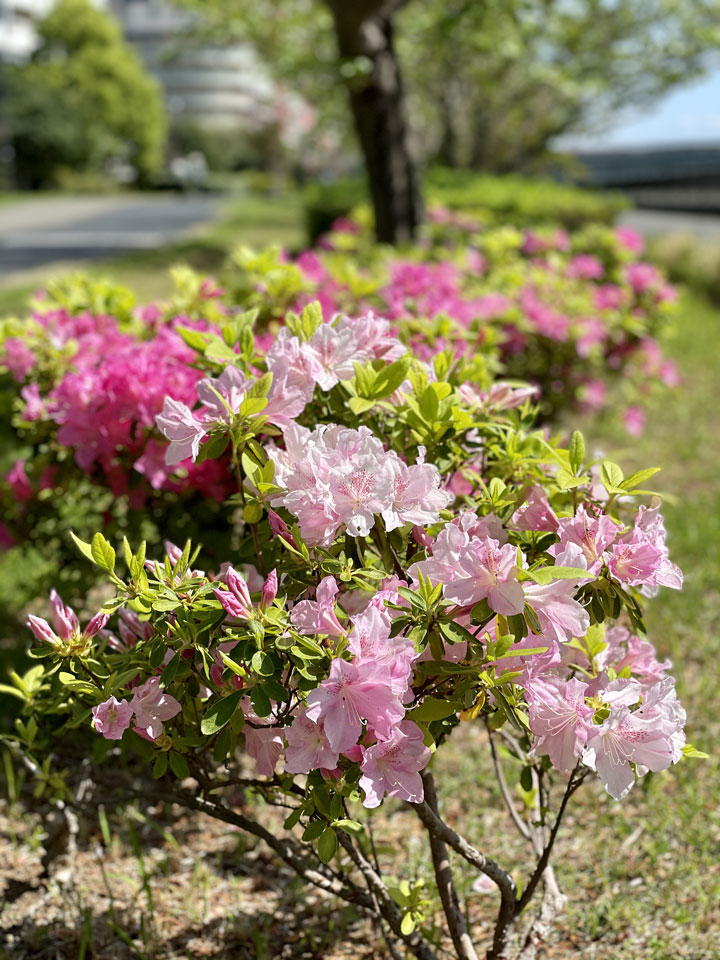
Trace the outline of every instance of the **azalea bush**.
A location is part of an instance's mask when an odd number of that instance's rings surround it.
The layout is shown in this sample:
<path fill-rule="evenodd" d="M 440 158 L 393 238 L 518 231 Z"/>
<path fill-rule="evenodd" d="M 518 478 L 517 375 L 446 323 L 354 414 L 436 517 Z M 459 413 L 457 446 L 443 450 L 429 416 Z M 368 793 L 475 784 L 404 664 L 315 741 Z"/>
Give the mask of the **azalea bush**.
<path fill-rule="evenodd" d="M 168 303 L 137 306 L 131 290 L 81 277 L 52 284 L 28 317 L 0 321 L 0 362 L 6 371 L 0 394 L 6 433 L 0 458 L 0 548 L 6 550 L 0 597 L 11 611 L 19 611 L 52 578 L 58 587 L 80 593 L 94 575 L 66 563 L 68 527 L 87 537 L 97 528 L 159 546 L 164 538 L 202 540 L 207 556 L 220 563 L 231 541 L 221 504 L 229 494 L 227 458 L 165 463 L 165 442 L 154 426 L 166 395 L 186 405 L 194 399 L 196 385 L 219 360 L 232 361 L 238 348 L 230 344 L 249 308 L 254 312 L 258 344 L 266 350 L 288 313 L 318 300 L 326 323 L 314 334 L 315 382 L 324 387 L 328 363 L 344 383 L 355 376 L 355 364 L 366 359 L 351 329 L 334 319 L 337 313 L 355 316 L 372 312 L 391 322 L 400 342 L 426 361 L 443 349 L 471 367 L 480 394 L 489 392 L 496 381 L 529 383 L 543 422 L 555 422 L 576 409 L 622 416 L 631 435 L 639 432 L 653 400 L 676 383 L 676 372 L 661 347 L 672 312 L 673 292 L 655 266 L 638 259 L 641 241 L 634 234 L 596 226 L 571 235 L 560 229 L 487 229 L 470 216 L 435 209 L 419 245 L 398 253 L 373 245 L 368 229 L 356 221 L 341 222 L 319 247 L 291 259 L 276 248 L 255 252 L 241 247 L 232 256 L 219 284 L 184 267 L 173 271 L 177 291 Z M 29 566 L 31 576 L 14 573 Z"/>
<path fill-rule="evenodd" d="M 627 477 L 613 461 L 592 462 L 578 431 L 562 446 L 533 424 L 532 391 L 501 382 L 486 388 L 484 366 L 448 347 L 428 361 L 396 338 L 389 322 L 370 315 L 324 321 L 319 304 L 310 304 L 271 336 L 255 333 L 253 314 L 233 318 L 222 335 L 196 326 L 185 338 L 198 375 L 180 399 L 168 394 L 147 431 L 163 451 L 163 474 L 213 465 L 225 490 L 228 536 L 223 562 L 203 557 L 203 544 L 167 545 L 161 556 L 140 540 L 74 537 L 78 564 L 94 565 L 108 581 L 103 603 L 80 618 L 53 590 L 48 616 L 30 615 L 33 667 L 4 688 L 16 697 L 20 714 L 8 742 L 38 779 L 38 791 L 79 804 L 78 777 L 87 779 L 87 756 L 101 802 L 130 796 L 149 804 L 161 799 L 216 818 L 263 840 L 304 882 L 346 901 L 382 925 L 392 951 L 399 943 L 422 960 L 448 953 L 470 960 L 478 955 L 457 896 L 448 850 L 496 889 L 498 909 L 487 957 L 532 956 L 563 901 L 549 859 L 572 795 L 595 776 L 619 800 L 641 779 L 691 755 L 668 661 L 659 660 L 644 630 L 643 607 L 659 589 L 680 589 L 683 575 L 669 558 L 659 501 L 648 487 L 654 467 Z M 442 816 L 442 794 L 454 785 L 433 782 L 433 757 L 465 723 L 490 751 L 509 817 L 531 849 L 525 874 L 512 873 L 485 852 L 483 838 L 463 838 Z M 417 876 L 386 877 L 369 833 L 373 810 L 387 803 L 406 803 L 422 824 L 437 882 L 430 896 Z M 139 393 L 149 389 L 141 366 L 126 371 Z M 107 430 L 119 429 L 121 407 L 105 412 Z M 337 347 L 353 342 L 351 358 Z M 541 888 L 539 911 L 530 905 Z"/>
<path fill-rule="evenodd" d="M 281 321 L 286 310 L 318 298 L 328 320 L 336 311 L 356 313 L 372 309 L 397 323 L 422 356 L 451 344 L 457 351 L 481 354 L 490 368 L 537 385 L 543 416 L 553 420 L 569 408 L 610 411 L 622 417 L 630 434 L 641 433 L 649 400 L 678 383 L 674 364 L 662 351 L 670 330 L 676 293 L 657 267 L 640 259 L 643 240 L 632 231 L 592 225 L 572 235 L 562 228 L 517 229 L 513 227 L 486 228 L 481 221 L 467 214 L 434 207 L 418 245 L 399 251 L 374 245 L 366 218 L 339 220 L 318 246 L 290 260 L 276 247 L 258 253 L 242 247 L 233 254 L 223 282 L 230 303 L 257 305 L 266 321 Z"/>

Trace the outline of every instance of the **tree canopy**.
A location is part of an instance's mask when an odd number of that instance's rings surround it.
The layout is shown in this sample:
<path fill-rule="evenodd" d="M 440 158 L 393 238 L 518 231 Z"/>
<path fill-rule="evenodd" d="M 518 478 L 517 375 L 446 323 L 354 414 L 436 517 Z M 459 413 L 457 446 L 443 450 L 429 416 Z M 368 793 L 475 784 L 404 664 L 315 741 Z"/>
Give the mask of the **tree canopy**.
<path fill-rule="evenodd" d="M 54 185 L 64 170 L 99 173 L 113 160 L 128 162 L 134 167 L 141 183 L 162 166 L 167 124 L 160 88 L 151 78 L 132 49 L 124 41 L 119 25 L 109 16 L 94 8 L 87 0 L 61 0 L 38 25 L 39 45 L 29 64 L 8 69 L 10 121 L 19 179 L 30 186 Z"/>

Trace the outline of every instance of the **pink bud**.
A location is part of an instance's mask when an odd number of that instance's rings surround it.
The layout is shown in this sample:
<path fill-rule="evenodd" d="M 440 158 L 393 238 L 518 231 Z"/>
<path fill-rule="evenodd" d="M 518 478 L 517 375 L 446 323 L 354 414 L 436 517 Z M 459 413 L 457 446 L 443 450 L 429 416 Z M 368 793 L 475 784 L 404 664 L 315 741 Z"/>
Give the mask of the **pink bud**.
<path fill-rule="evenodd" d="M 415 542 L 424 547 L 428 548 L 432 546 L 434 542 L 433 538 L 426 532 L 422 526 L 416 525 L 412 527 L 412 535 Z"/>
<path fill-rule="evenodd" d="M 85 638 L 89 639 L 95 636 L 106 624 L 108 622 L 109 616 L 101 612 L 99 612 L 92 618 L 85 629 L 84 634 Z"/>
<path fill-rule="evenodd" d="M 282 518 L 273 510 L 269 510 L 268 515 L 269 523 L 271 530 L 275 536 L 280 536 L 294 548 L 296 545 L 288 526 Z"/>
<path fill-rule="evenodd" d="M 50 601 L 53 613 L 53 626 L 56 634 L 63 640 L 68 640 L 79 632 L 79 622 L 77 617 L 72 609 L 64 605 L 61 598 L 53 588 L 50 593 Z"/>
<path fill-rule="evenodd" d="M 278 579 L 276 570 L 274 568 L 265 581 L 262 589 L 260 609 L 265 609 L 271 605 L 277 595 L 278 589 Z"/>
<path fill-rule="evenodd" d="M 27 621 L 27 625 L 38 640 L 54 645 L 58 642 L 58 638 L 55 634 L 47 621 L 36 616 L 30 615 Z"/>

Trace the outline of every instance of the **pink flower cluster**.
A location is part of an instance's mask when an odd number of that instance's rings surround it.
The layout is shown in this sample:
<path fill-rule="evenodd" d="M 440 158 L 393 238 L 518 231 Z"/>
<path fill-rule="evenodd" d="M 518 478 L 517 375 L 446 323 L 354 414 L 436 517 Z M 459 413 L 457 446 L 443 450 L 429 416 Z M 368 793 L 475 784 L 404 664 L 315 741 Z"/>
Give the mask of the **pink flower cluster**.
<path fill-rule="evenodd" d="M 119 701 L 114 696 L 92 708 L 93 723 L 95 728 L 105 739 L 120 740 L 134 718 L 133 731 L 151 742 L 163 736 L 163 722 L 172 719 L 182 710 L 181 703 L 161 689 L 159 677 L 151 677 L 135 689 L 132 699 Z"/>
<path fill-rule="evenodd" d="M 285 769 L 293 773 L 307 773 L 319 767 L 332 771 L 337 765 L 340 754 L 359 764 L 362 774 L 360 781 L 366 807 L 377 807 L 385 794 L 413 802 L 421 801 L 423 794 L 420 772 L 430 759 L 430 750 L 424 745 L 422 731 L 405 716 L 404 700 L 411 696 L 412 665 L 418 656 L 411 641 L 391 635 L 392 622 L 381 595 L 377 595 L 364 611 L 353 617 L 346 631 L 339 623 L 334 608 L 337 585 L 331 576 L 318 587 L 316 601 L 301 601 L 291 611 L 292 623 L 303 633 L 326 633 L 337 637 L 349 632 L 348 648 L 353 660 L 333 659 L 328 677 L 308 695 L 306 708 L 299 713 L 288 730 Z"/>
<path fill-rule="evenodd" d="M 319 426 L 313 430 L 294 424 L 284 431 L 285 449 L 268 449 L 275 466 L 275 483 L 284 490 L 271 501 L 274 507 L 283 506 L 299 520 L 302 535 L 309 543 L 328 545 L 340 530 L 345 528 L 353 537 L 366 537 L 374 526 L 376 516 L 381 515 L 387 531 L 409 524 L 429 524 L 439 519 L 439 513 L 454 497 L 441 487 L 441 477 L 435 465 L 419 462 L 408 466 L 393 450 L 385 450 L 381 441 L 365 426 L 355 430 L 332 424 Z"/>

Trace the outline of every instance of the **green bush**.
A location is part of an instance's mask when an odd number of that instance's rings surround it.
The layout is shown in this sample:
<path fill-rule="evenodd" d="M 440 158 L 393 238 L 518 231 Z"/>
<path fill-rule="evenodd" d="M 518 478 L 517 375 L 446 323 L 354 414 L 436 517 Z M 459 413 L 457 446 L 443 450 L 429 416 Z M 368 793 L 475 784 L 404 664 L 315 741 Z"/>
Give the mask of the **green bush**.
<path fill-rule="evenodd" d="M 518 176 L 496 176 L 458 169 L 434 168 L 426 173 L 424 181 L 427 206 L 439 206 L 462 211 L 486 223 L 500 222 L 520 226 L 548 223 L 559 224 L 571 230 L 579 228 L 591 222 L 611 224 L 619 213 L 631 206 L 626 197 L 616 192 L 599 192 L 546 180 L 533 180 Z M 319 235 L 328 231 L 334 220 L 347 215 L 357 206 L 368 201 L 367 189 L 362 178 L 348 178 L 331 183 L 314 185 L 305 191 L 305 217 L 309 241 L 313 243 Z"/>
<path fill-rule="evenodd" d="M 320 235 L 329 231 L 334 221 L 349 214 L 354 207 L 367 202 L 368 194 L 364 178 L 356 178 L 347 178 L 329 183 L 320 183 L 311 185 L 305 190 L 304 199 L 305 224 L 309 243 L 313 244 Z"/>

